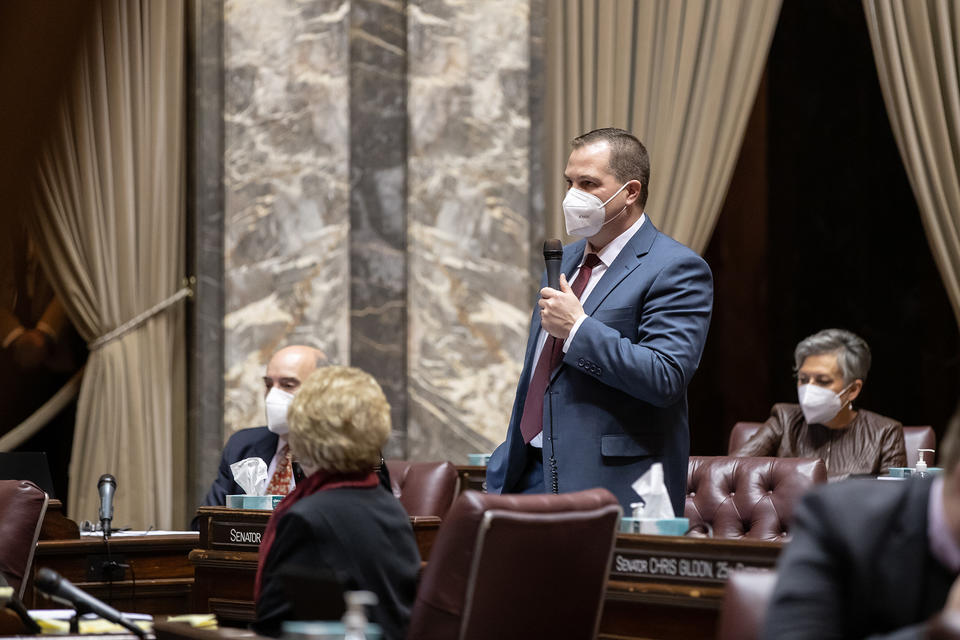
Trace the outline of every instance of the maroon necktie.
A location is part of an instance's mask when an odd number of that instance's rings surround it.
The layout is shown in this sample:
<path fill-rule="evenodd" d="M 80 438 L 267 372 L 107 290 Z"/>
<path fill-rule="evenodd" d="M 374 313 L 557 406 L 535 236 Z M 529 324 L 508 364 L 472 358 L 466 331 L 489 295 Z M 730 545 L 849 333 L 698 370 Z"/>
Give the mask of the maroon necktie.
<path fill-rule="evenodd" d="M 548 336 L 529 384 L 522 415 L 520 427 L 525 443 L 529 443 L 536 435 L 542 431 L 543 413 L 543 396 L 549 384 L 552 371 L 561 363 L 563 355 L 563 341 L 552 336 Z M 597 255 L 592 253 L 587 255 L 583 264 L 571 288 L 579 300 L 590 277 L 594 267 L 601 263 Z"/>

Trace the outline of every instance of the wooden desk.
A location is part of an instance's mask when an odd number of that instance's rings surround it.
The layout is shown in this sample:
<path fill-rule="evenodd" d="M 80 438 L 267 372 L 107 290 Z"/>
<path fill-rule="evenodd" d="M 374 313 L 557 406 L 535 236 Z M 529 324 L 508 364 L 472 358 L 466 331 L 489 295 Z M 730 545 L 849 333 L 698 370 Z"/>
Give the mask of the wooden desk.
<path fill-rule="evenodd" d="M 189 560 L 195 570 L 193 610 L 215 613 L 222 624 L 240 626 L 254 620 L 255 610 L 253 591 L 258 563 L 259 545 L 271 511 L 232 509 L 224 507 L 199 507 L 198 520 L 200 528 L 199 547 L 189 552 Z M 422 561 L 428 560 L 441 520 L 435 517 L 410 517 Z"/>
<path fill-rule="evenodd" d="M 194 570 L 188 559 L 189 551 L 197 546 L 198 534 L 192 532 L 188 534 L 167 535 L 153 534 L 109 538 L 110 558 L 117 563 L 129 565 L 129 568 L 116 569 L 114 574 L 104 568 L 107 552 L 103 538 L 91 536 L 65 540 L 41 540 L 37 546 L 30 583 L 26 592 L 27 608 L 57 608 L 61 606 L 38 594 L 33 588 L 32 583 L 37 571 L 44 567 L 52 569 L 89 594 L 125 611 L 154 614 L 172 614 L 192 611 L 191 593 L 194 580 Z"/>
<path fill-rule="evenodd" d="M 781 543 L 622 534 L 617 538 L 600 626 L 600 638 L 608 639 L 645 638 L 683 638 L 687 639 L 714 638 L 726 579 L 730 570 L 750 568 L 764 569 L 773 567 L 782 548 Z"/>

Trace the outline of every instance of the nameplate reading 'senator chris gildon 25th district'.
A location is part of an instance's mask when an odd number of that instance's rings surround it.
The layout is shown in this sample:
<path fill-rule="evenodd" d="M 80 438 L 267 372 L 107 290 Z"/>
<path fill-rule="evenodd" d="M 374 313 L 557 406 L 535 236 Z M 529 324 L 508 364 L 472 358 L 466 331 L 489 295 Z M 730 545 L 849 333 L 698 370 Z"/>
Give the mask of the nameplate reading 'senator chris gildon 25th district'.
<path fill-rule="evenodd" d="M 621 550 L 617 549 L 614 554 L 611 570 L 612 575 L 635 580 L 691 582 L 701 583 L 708 582 L 720 584 L 725 583 L 731 570 L 750 569 L 765 569 L 773 567 L 772 563 L 761 560 L 754 562 L 691 553 L 656 551 Z"/>
<path fill-rule="evenodd" d="M 259 547 L 267 523 L 231 522 L 224 522 L 212 521 L 211 546 L 215 548 L 228 548 L 245 547 L 255 550 Z"/>

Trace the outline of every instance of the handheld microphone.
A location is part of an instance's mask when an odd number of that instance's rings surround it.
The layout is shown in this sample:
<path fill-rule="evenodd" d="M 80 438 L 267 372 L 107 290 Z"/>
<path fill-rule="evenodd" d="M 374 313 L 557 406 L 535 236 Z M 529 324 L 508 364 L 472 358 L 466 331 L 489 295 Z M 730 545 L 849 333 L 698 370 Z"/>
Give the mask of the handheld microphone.
<path fill-rule="evenodd" d="M 100 501 L 99 517 L 105 537 L 109 536 L 111 524 L 113 517 L 113 498 L 116 491 L 117 483 L 115 478 L 110 474 L 104 474 L 99 478 L 98 485 L 98 489 Z"/>
<path fill-rule="evenodd" d="M 146 638 L 146 632 L 135 624 L 114 608 L 84 592 L 54 571 L 47 568 L 42 568 L 37 571 L 34 585 L 40 590 L 51 597 L 62 601 L 66 601 L 79 611 L 88 611 L 97 615 L 105 620 L 115 623 L 127 629 L 141 638 Z"/>
<path fill-rule="evenodd" d="M 543 253 L 546 269 L 548 286 L 556 290 L 560 290 L 559 278 L 561 270 L 561 265 L 563 254 L 562 242 L 558 239 L 549 239 L 544 242 L 543 249 Z"/>

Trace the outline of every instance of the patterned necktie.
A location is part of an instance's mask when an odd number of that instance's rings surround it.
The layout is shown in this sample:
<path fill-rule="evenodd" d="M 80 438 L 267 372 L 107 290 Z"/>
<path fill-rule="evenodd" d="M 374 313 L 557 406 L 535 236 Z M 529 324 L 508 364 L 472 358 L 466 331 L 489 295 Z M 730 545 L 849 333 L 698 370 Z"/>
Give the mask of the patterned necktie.
<path fill-rule="evenodd" d="M 286 495 L 290 492 L 290 488 L 292 476 L 292 463 L 291 456 L 288 445 L 284 445 L 280 451 L 276 467 L 267 488 L 266 495 Z"/>
<path fill-rule="evenodd" d="M 520 427 L 525 443 L 529 443 L 536 435 L 542 431 L 543 413 L 543 396 L 549 384 L 552 371 L 561 363 L 563 355 L 563 341 L 549 335 L 540 354 L 538 362 L 530 381 L 524 405 Z M 588 254 L 571 288 L 575 296 L 580 298 L 592 273 L 593 268 L 600 264 L 600 260 L 596 254 Z"/>

